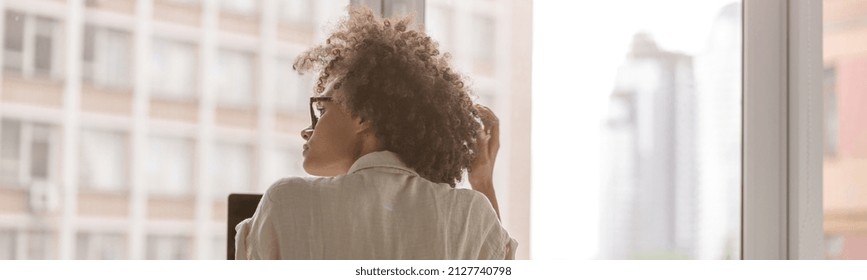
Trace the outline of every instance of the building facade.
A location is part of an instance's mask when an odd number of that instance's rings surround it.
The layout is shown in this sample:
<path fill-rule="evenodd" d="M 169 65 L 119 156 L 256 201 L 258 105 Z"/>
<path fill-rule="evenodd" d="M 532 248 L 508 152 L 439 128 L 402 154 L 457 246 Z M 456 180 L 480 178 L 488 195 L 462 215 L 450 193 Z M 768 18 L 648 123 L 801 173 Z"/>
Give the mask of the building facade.
<path fill-rule="evenodd" d="M 823 58 L 825 69 L 824 73 L 823 94 L 825 120 L 824 126 L 823 197 L 824 219 L 824 229 L 826 237 L 826 257 L 830 259 L 867 259 L 867 186 L 867 115 L 867 60 L 867 24 L 864 20 L 867 15 L 867 1 L 855 1 L 823 0 Z"/>
<path fill-rule="evenodd" d="M 601 218 L 601 259 L 659 258 L 694 258 L 696 223 L 697 174 L 695 140 L 695 82 L 692 56 L 661 50 L 649 34 L 639 33 L 634 36 L 630 52 L 625 62 L 618 70 L 614 92 L 610 97 L 609 118 L 606 124 L 606 158 Z"/>

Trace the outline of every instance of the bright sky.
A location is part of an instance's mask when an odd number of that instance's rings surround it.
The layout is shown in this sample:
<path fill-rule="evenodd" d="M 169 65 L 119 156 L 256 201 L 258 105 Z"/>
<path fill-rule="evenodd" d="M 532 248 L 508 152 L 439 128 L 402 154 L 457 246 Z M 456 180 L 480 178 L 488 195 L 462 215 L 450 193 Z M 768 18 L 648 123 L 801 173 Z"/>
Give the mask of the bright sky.
<path fill-rule="evenodd" d="M 540 0 L 533 3 L 533 77 L 532 134 L 531 255 L 531 259 L 591 259 L 596 257 L 598 249 L 601 163 L 600 153 L 601 121 L 606 114 L 608 96 L 612 90 L 617 67 L 623 62 L 633 35 L 642 30 L 652 34 L 662 48 L 692 54 L 700 53 L 705 48 L 713 21 L 722 7 L 737 0 L 620 0 L 598 1 L 560 1 Z"/>

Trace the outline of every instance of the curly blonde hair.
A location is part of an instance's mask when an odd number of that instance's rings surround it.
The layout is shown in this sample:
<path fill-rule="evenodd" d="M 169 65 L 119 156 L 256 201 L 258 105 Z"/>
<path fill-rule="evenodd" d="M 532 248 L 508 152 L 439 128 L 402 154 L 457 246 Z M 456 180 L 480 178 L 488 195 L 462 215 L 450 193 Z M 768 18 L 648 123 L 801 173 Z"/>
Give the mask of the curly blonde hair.
<path fill-rule="evenodd" d="M 349 7 L 348 17 L 343 17 L 325 42 L 306 51 L 297 58 L 293 67 L 301 73 L 314 69 L 319 73 L 315 89 L 315 93 L 322 93 L 330 79 L 336 79 L 334 88 L 343 88 L 345 93 L 339 100 L 354 116 L 370 122 L 375 135 L 382 141 L 385 149 L 397 154 L 405 164 L 430 181 L 449 184 L 453 187 L 461 180 L 463 172 L 470 166 L 474 157 L 475 139 L 480 130 L 479 112 L 474 106 L 470 91 L 464 82 L 465 78 L 454 71 L 450 65 L 450 54 L 438 51 L 438 44 L 422 31 L 410 29 L 411 17 L 383 19 L 376 16 L 367 7 Z"/>

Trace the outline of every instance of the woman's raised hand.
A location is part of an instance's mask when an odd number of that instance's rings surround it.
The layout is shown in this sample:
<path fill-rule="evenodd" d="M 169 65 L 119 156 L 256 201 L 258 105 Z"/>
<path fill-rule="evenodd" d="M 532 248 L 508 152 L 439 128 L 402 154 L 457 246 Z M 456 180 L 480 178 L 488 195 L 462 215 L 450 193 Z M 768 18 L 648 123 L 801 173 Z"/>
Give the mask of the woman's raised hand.
<path fill-rule="evenodd" d="M 469 181 L 473 189 L 482 193 L 489 199 L 499 218 L 499 211 L 493 184 L 493 171 L 499 147 L 499 119 L 488 107 L 478 104 L 476 106 L 483 124 L 482 131 L 477 135 L 476 142 L 475 157 L 468 172 Z"/>

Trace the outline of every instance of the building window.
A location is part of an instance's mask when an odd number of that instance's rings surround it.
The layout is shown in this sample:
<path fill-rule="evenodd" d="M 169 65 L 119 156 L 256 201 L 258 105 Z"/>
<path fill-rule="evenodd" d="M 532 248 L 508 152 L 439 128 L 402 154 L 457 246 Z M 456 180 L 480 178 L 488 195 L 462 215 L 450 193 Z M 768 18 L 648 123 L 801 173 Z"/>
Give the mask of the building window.
<path fill-rule="evenodd" d="M 36 23 L 34 49 L 35 49 L 34 60 L 34 73 L 39 76 L 44 76 L 51 77 L 54 72 L 59 72 L 58 66 L 54 61 L 58 59 L 55 56 L 55 46 L 60 40 L 54 35 L 57 33 L 58 25 L 55 20 L 42 17 L 36 17 Z"/>
<path fill-rule="evenodd" d="M 2 147 L 0 147 L 0 176 L 2 176 L 2 180 L 7 183 L 20 183 L 21 147 L 21 122 L 16 120 L 3 119 L 1 124 L 2 128 L 0 132 L 0 137 L 2 137 Z"/>
<path fill-rule="evenodd" d="M 25 15 L 21 13 L 13 11 L 6 11 L 5 18 L 4 47 L 4 69 L 9 71 L 18 72 L 22 71 L 24 45 L 23 43 L 24 37 Z"/>
<path fill-rule="evenodd" d="M 147 238 L 146 258 L 152 260 L 177 260 L 192 259 L 192 242 L 191 238 L 184 236 L 174 236 L 150 235 Z"/>
<path fill-rule="evenodd" d="M 262 182 L 257 190 L 264 191 L 273 183 L 282 178 L 293 176 L 307 176 L 307 174 L 303 168 L 303 158 L 300 151 L 300 145 L 296 147 L 281 148 L 275 149 L 269 153 L 270 158 L 269 175 L 270 181 Z"/>
<path fill-rule="evenodd" d="M 171 2 L 183 5 L 192 6 L 197 6 L 201 4 L 201 1 L 199 0 L 170 0 L 170 2 Z"/>
<path fill-rule="evenodd" d="M 285 0 L 283 1 L 279 1 L 279 18 L 281 22 L 294 26 L 305 27 L 309 27 L 313 25 L 313 0 Z"/>
<path fill-rule="evenodd" d="M 7 71 L 21 73 L 27 77 L 35 77 L 57 79 L 61 76 L 62 70 L 60 66 L 62 47 L 61 38 L 63 31 L 58 21 L 47 17 L 26 15 L 22 13 L 13 11 L 7 11 L 5 20 L 4 67 Z"/>
<path fill-rule="evenodd" d="M 220 200 L 224 200 L 230 193 L 246 193 L 251 191 L 253 183 L 252 176 L 254 164 L 252 154 L 252 149 L 251 145 L 230 143 L 217 143 L 214 147 L 214 162 L 218 164 L 211 165 L 212 174 L 216 188 L 214 192 L 215 197 Z"/>
<path fill-rule="evenodd" d="M 252 16 L 257 14 L 258 5 L 258 1 L 254 0 L 220 0 L 220 6 L 221 10 L 231 13 L 243 15 L 248 16 Z"/>
<path fill-rule="evenodd" d="M 81 232 L 77 234 L 76 247 L 76 259 L 83 260 L 118 260 L 126 258 L 126 239 L 122 234 L 112 233 L 103 233 Z"/>
<path fill-rule="evenodd" d="M 164 39 L 154 39 L 151 58 L 152 64 L 151 78 L 152 94 L 157 97 L 172 99 L 194 99 L 196 86 L 198 84 L 196 48 L 194 44 Z"/>
<path fill-rule="evenodd" d="M 308 113 L 308 97 L 312 96 L 313 86 L 313 78 L 314 74 L 309 73 L 301 75 L 292 68 L 293 61 L 289 59 L 279 59 L 275 64 L 277 76 L 275 80 L 276 84 L 274 99 L 278 110 L 293 114 L 303 114 Z"/>
<path fill-rule="evenodd" d="M 225 232 L 212 238 L 212 247 L 211 256 L 212 254 L 211 260 L 225 260 L 227 255 L 227 238 Z M 234 237 L 231 239 L 234 240 Z"/>
<path fill-rule="evenodd" d="M 31 162 L 30 167 L 30 171 L 31 179 L 35 181 L 48 181 L 50 173 L 49 172 L 50 165 L 51 145 L 50 141 L 51 137 L 48 127 L 40 125 L 35 125 L 31 127 L 31 154 L 30 158 Z"/>
<path fill-rule="evenodd" d="M 12 229 L 0 229 L 0 260 L 11 260 L 16 259 L 16 231 Z"/>
<path fill-rule="evenodd" d="M 127 184 L 128 153 L 128 143 L 126 135 L 121 132 L 117 132 L 94 130 L 84 130 L 81 135 L 80 178 L 81 187 L 101 191 L 122 191 Z"/>
<path fill-rule="evenodd" d="M 497 108 L 496 99 L 496 95 L 494 90 L 489 88 L 485 88 L 476 92 L 477 98 L 476 103 L 484 105 L 490 108 L 495 111 L 499 111 Z"/>
<path fill-rule="evenodd" d="M 54 169 L 54 142 L 53 130 L 49 125 L 22 122 L 22 121 L 4 118 L 1 123 L 0 138 L 0 171 L 0 181 L 8 184 L 19 185 L 27 185 L 34 181 L 47 182 L 52 180 Z"/>
<path fill-rule="evenodd" d="M 454 24 L 454 11 L 451 7 L 437 6 L 429 6 L 428 9 L 429 12 L 426 16 L 426 26 L 427 32 L 431 39 L 439 43 L 439 48 L 441 51 L 453 53 L 454 52 L 453 48 L 454 44 L 453 42 Z"/>
<path fill-rule="evenodd" d="M 254 77 L 253 68 L 253 54 L 245 52 L 221 50 L 219 56 L 219 67 L 215 68 L 218 84 L 217 95 L 217 99 L 220 105 L 247 107 L 253 105 L 254 100 L 253 95 L 253 81 Z"/>
<path fill-rule="evenodd" d="M 496 49 L 494 47 L 496 36 L 495 22 L 493 18 L 486 16 L 477 16 L 472 19 L 472 40 L 470 47 L 470 51 L 474 64 L 473 70 L 480 73 L 488 74 L 492 74 L 495 54 Z"/>
<path fill-rule="evenodd" d="M 41 260 L 54 259 L 56 258 L 57 242 L 56 237 L 54 232 L 46 230 L 30 230 L 28 236 L 28 241 L 27 243 L 28 247 L 26 259 L 35 260 Z"/>
<path fill-rule="evenodd" d="M 193 144 L 192 140 L 182 138 L 166 137 L 152 137 L 149 142 L 149 152 L 147 156 L 147 184 L 150 194 L 170 196 L 179 196 L 191 194 L 192 189 L 193 161 Z"/>
<path fill-rule="evenodd" d="M 99 87 L 120 88 L 127 88 L 130 86 L 131 74 L 131 36 L 128 32 L 102 27 L 91 25 L 86 25 L 84 33 L 82 71 L 82 76 L 85 81 L 88 81 Z"/>

